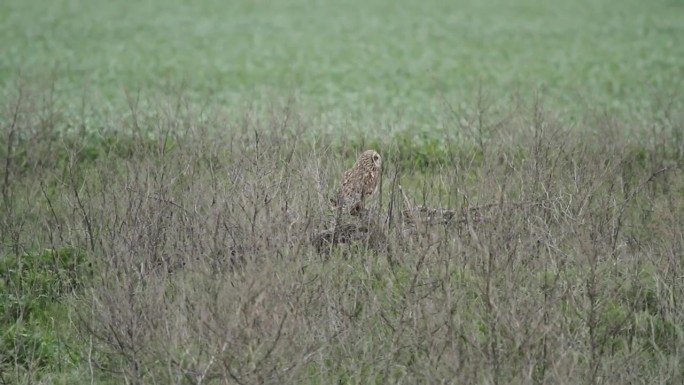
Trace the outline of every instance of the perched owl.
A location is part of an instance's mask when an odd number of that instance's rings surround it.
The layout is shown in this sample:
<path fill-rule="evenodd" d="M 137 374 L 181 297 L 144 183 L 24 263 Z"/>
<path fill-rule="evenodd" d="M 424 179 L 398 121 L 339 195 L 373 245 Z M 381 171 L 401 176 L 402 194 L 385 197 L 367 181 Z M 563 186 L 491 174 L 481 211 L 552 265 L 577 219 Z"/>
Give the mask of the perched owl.
<path fill-rule="evenodd" d="M 381 172 L 382 160 L 380 154 L 373 150 L 367 150 L 360 154 L 356 162 L 351 169 L 347 170 L 344 174 L 341 186 L 333 200 L 334 208 L 335 212 L 347 213 L 355 215 L 364 210 L 364 200 L 370 197 L 377 191 L 379 178 Z"/>

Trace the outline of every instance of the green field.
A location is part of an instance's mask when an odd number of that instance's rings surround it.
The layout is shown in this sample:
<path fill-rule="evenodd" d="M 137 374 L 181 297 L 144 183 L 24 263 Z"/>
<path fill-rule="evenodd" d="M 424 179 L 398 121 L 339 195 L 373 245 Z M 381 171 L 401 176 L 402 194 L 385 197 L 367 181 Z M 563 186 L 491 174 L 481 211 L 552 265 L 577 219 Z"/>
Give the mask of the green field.
<path fill-rule="evenodd" d="M 559 384 L 684 384 L 684 102 L 684 1 L 534 0 L 446 1 L 332 0 L 208 1 L 0 0 L 0 384 Z M 366 148 L 377 149 L 383 159 L 379 190 L 359 216 L 335 213 L 330 207 L 344 172 Z"/>
<path fill-rule="evenodd" d="M 456 104 L 471 102 L 480 87 L 497 100 L 515 93 L 529 94 L 541 88 L 549 102 L 560 110 L 576 110 L 587 105 L 628 114 L 650 112 L 653 95 L 679 93 L 684 72 L 684 3 L 675 0 L 637 1 L 582 0 L 571 2 L 531 0 L 445 1 L 398 2 L 377 0 L 343 2 L 302 0 L 272 1 L 93 1 L 63 0 L 47 2 L 6 0 L 0 4 L 0 86 L 9 87 L 20 73 L 27 79 L 55 80 L 66 101 L 79 105 L 85 91 L 102 108 L 123 106 L 125 92 L 139 90 L 149 93 L 183 89 L 200 105 L 215 104 L 231 109 L 254 103 L 258 107 L 278 99 L 294 97 L 317 124 L 330 129 L 348 128 L 383 133 L 390 127 L 429 130 L 444 118 L 445 102 Z"/>

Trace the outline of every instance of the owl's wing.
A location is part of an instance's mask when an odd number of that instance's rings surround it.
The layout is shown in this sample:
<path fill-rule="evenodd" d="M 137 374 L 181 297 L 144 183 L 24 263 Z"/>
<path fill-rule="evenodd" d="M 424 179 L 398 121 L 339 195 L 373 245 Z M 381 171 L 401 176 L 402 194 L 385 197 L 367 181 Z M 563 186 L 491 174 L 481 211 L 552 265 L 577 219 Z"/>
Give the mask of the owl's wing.
<path fill-rule="evenodd" d="M 342 179 L 342 183 L 337 193 L 336 198 L 334 203 L 336 207 L 341 207 L 345 209 L 348 209 L 356 205 L 361 202 L 363 194 L 363 187 L 358 177 L 359 175 L 358 168 L 354 167 L 345 172 Z"/>
<path fill-rule="evenodd" d="M 364 176 L 363 192 L 364 198 L 368 198 L 372 196 L 376 192 L 378 185 L 378 173 L 374 171 L 368 171 Z"/>
<path fill-rule="evenodd" d="M 344 173 L 341 186 L 343 190 L 352 184 L 353 179 L 354 169 L 353 168 L 348 170 Z"/>

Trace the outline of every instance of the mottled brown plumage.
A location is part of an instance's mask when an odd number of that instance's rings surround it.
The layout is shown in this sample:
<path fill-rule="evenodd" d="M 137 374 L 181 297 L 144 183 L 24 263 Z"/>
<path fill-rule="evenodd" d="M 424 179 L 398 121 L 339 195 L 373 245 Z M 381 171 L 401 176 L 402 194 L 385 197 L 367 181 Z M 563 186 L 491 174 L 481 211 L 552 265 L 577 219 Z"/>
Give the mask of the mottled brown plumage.
<path fill-rule="evenodd" d="M 346 213 L 354 214 L 358 213 L 364 209 L 364 201 L 373 195 L 377 190 L 382 164 L 382 159 L 379 153 L 373 150 L 367 150 L 360 154 L 356 162 L 351 169 L 347 170 L 344 174 L 341 186 L 338 191 L 334 200 L 335 205 L 334 209 Z"/>

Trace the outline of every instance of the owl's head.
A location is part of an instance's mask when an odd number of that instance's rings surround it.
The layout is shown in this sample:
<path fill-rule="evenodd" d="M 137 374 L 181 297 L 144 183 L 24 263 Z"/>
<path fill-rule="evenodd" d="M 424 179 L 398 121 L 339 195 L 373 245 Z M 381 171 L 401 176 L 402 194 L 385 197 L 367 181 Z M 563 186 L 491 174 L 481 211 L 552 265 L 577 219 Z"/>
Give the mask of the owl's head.
<path fill-rule="evenodd" d="M 363 163 L 373 167 L 379 170 L 382 166 L 382 159 L 379 153 L 374 150 L 366 150 L 360 155 L 359 159 L 360 163 Z"/>

